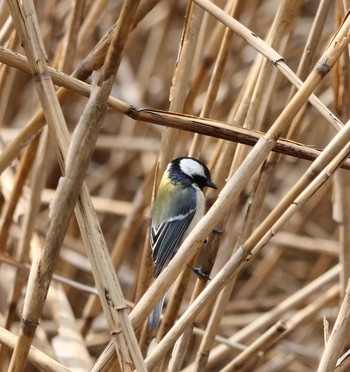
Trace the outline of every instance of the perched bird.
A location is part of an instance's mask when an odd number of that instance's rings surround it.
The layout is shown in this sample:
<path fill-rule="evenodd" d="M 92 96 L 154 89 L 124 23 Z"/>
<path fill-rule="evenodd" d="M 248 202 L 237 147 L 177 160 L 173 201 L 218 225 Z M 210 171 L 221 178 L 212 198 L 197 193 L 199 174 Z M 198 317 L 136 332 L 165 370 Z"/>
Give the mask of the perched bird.
<path fill-rule="evenodd" d="M 152 214 L 151 225 L 151 239 L 152 257 L 154 265 L 154 270 L 153 274 L 156 278 L 177 252 L 181 244 L 205 213 L 205 206 L 204 195 L 202 190 L 206 186 L 216 189 L 218 188 L 211 179 L 210 173 L 206 165 L 196 159 L 188 157 L 182 157 L 176 159 L 169 163 L 163 175 L 161 180 Z M 148 323 L 149 329 L 154 329 L 158 327 L 164 301 L 164 297 L 150 315 Z"/>

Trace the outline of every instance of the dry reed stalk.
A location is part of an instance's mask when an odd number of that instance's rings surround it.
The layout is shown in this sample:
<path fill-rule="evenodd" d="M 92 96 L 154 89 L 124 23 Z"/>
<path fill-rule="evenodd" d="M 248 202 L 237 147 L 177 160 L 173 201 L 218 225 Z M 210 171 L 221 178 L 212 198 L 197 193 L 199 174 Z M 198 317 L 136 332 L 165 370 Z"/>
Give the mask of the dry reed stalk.
<path fill-rule="evenodd" d="M 59 361 L 70 369 L 84 372 L 92 367 L 92 359 L 82 336 L 79 331 L 76 318 L 61 284 L 53 283 L 50 287 L 47 298 L 47 303 L 53 315 L 53 318 L 57 326 L 58 333 L 52 341 L 53 347 Z"/>
<path fill-rule="evenodd" d="M 133 206 L 132 203 L 120 201 L 114 201 L 107 198 L 97 197 L 92 197 L 91 199 L 94 207 L 97 212 L 115 214 L 115 215 L 128 216 L 131 211 Z M 54 190 L 44 189 L 42 195 L 41 199 L 41 203 L 45 205 L 49 205 L 52 200 L 54 196 Z"/>
<path fill-rule="evenodd" d="M 233 34 L 229 29 L 226 29 L 223 36 L 218 55 L 214 66 L 214 70 L 211 76 L 205 99 L 199 117 L 210 117 L 220 84 L 228 56 L 229 49 Z M 174 322 L 178 314 L 183 297 L 191 278 L 191 272 L 186 268 L 177 280 L 171 296 L 168 302 L 163 321 L 160 326 L 160 329 L 157 336 L 159 341 L 164 336 Z M 188 156 L 199 158 L 204 142 L 204 137 L 195 132 Z M 176 361 L 177 366 L 168 368 L 178 368 L 181 364 L 180 359 L 180 355 L 184 356 L 183 351 L 186 345 L 183 345 L 178 348 L 178 353 L 171 359 Z M 237 16 L 240 12 L 242 5 L 239 7 L 237 1 L 232 1 L 231 9 L 230 12 L 231 16 Z M 216 252 L 218 248 L 218 244 L 213 246 L 212 243 L 206 249 Z M 196 257 L 188 264 L 191 266 L 195 265 L 196 261 Z M 191 333 L 189 328 L 186 339 L 188 342 Z M 203 282 L 199 279 L 198 283 L 200 286 Z M 202 34 L 204 34 L 205 29 L 202 29 Z M 186 106 L 190 106 L 188 102 Z M 210 271 L 209 269 L 208 274 L 209 276 Z M 194 92 L 192 89 L 192 95 Z"/>
<path fill-rule="evenodd" d="M 336 279 L 339 274 L 340 267 L 336 266 L 307 285 L 293 295 L 289 297 L 274 308 L 259 317 L 254 321 L 243 328 L 230 338 L 229 340 L 233 342 L 240 342 L 251 336 L 260 329 L 265 327 L 277 320 L 289 310 L 299 304 L 305 302 L 303 301 L 319 290 L 325 285 Z M 209 355 L 207 367 L 212 369 L 223 357 L 227 356 L 229 350 L 225 346 L 221 345 L 212 350 L 211 354 Z"/>
<path fill-rule="evenodd" d="M 222 217 L 228 208 L 229 202 L 234 200 L 269 153 L 278 137 L 288 126 L 293 118 L 325 75 L 333 65 L 347 45 L 349 36 L 349 17 L 344 20 L 342 27 L 338 30 L 327 49 L 321 58 L 319 63 L 264 137 L 256 145 L 232 178 L 228 182 L 220 194 L 218 199 L 207 214 L 191 233 L 180 249 L 178 254 L 163 272 L 136 306 L 130 315 L 134 325 L 138 329 L 145 318 L 152 308 L 170 286 L 172 279 L 177 275 L 183 266 L 190 258 L 211 230 Z M 217 293 L 223 286 L 228 278 L 232 278 L 236 270 L 249 254 L 249 250 L 240 249 L 225 266 L 202 294 L 186 312 L 178 322 L 161 342 L 158 347 L 158 354 L 153 351 L 152 358 L 148 357 L 148 367 L 152 366 L 170 347 L 175 339 L 194 318 L 208 301 L 207 295 Z M 214 7 L 214 12 L 224 15 Z M 212 5 L 205 4 L 211 10 Z M 248 39 L 251 35 L 246 35 Z"/>
<path fill-rule="evenodd" d="M 299 249 L 312 252 L 319 252 L 323 254 L 336 255 L 338 254 L 337 248 L 339 247 L 337 243 L 327 239 L 316 239 L 318 238 L 313 239 L 295 234 L 293 234 L 286 232 L 281 232 L 274 238 L 274 242 L 279 246 L 286 247 L 294 249 Z"/>
<path fill-rule="evenodd" d="M 205 99 L 200 113 L 200 117 L 210 117 L 212 113 L 227 60 L 231 42 L 233 37 L 232 31 L 226 28 L 213 69 Z M 162 323 L 160 333 L 161 337 L 165 334 L 164 329 L 168 331 L 169 325 L 173 323 L 177 314 L 181 303 L 178 298 L 182 299 L 184 293 L 189 283 L 191 271 L 185 270 L 182 275 L 177 279 L 178 287 L 174 288 L 173 295 L 168 304 L 167 310 L 165 315 L 165 319 Z M 174 371 L 180 368 L 185 355 L 184 350 L 186 350 L 192 333 L 192 327 L 189 327 L 184 333 L 178 341 L 168 368 Z M 205 247 L 206 255 L 206 262 L 201 263 L 204 274 L 209 276 L 212 268 L 221 239 L 214 239 Z M 199 157 L 204 143 L 204 137 L 195 133 L 188 156 Z M 242 3 L 233 0 L 230 11 L 230 16 L 237 17 L 242 9 Z M 191 298 L 194 299 L 201 291 L 204 287 L 206 282 L 202 278 L 198 278 L 196 282 L 195 288 Z M 166 322 L 169 309 L 177 309 L 172 312 L 172 322 Z M 189 262 L 192 267 L 196 260 L 194 257 L 193 262 Z"/>
<path fill-rule="evenodd" d="M 53 280 L 58 282 L 59 283 L 64 284 L 77 289 L 88 294 L 93 294 L 97 296 L 98 294 L 97 290 L 95 288 L 64 277 L 60 275 L 54 274 L 53 276 Z M 28 273 L 30 270 L 30 265 L 21 263 L 18 261 L 7 256 L 0 255 L 0 258 L 1 262 L 12 266 L 16 268 L 19 268 L 27 271 Z M 128 306 L 132 308 L 132 303 L 128 302 Z"/>
<path fill-rule="evenodd" d="M 201 125 L 201 120 L 197 118 L 191 117 L 186 122 L 186 116 L 178 115 L 171 113 L 161 112 L 154 110 L 137 109 L 130 105 L 120 100 L 111 97 L 108 101 L 110 106 L 120 112 L 126 114 L 135 119 L 183 129 L 201 133 L 207 135 L 214 135 L 224 139 L 237 140 L 236 136 L 230 137 L 227 133 L 224 128 L 216 127 L 214 132 L 210 127 Z M 45 123 L 43 120 L 43 115 L 39 112 L 2 153 L 0 157 L 0 171 L 3 171 L 13 160 L 33 136 L 37 134 Z M 87 96 L 90 94 L 90 86 L 74 78 L 58 72 L 52 68 L 48 68 L 55 83 L 80 94 Z M 0 59 L 7 63 L 23 70 L 29 73 L 29 67 L 25 62 L 24 58 L 17 55 L 9 51 L 5 51 L 0 48 Z M 322 114 L 333 125 L 338 128 L 342 125 L 338 118 L 315 97 L 311 97 L 310 100 Z M 283 72 L 286 70 L 287 75 L 296 86 L 300 87 L 300 82 L 294 73 L 284 67 Z M 248 144 L 252 144 L 256 141 L 254 137 L 255 132 L 248 131 L 252 136 L 253 140 L 238 137 L 238 141 Z M 68 99 L 67 94 L 64 90 L 59 90 L 57 93 L 61 104 Z M 282 61 L 278 61 L 276 66 L 283 65 Z M 295 156 L 298 151 L 290 153 Z M 79 75 L 79 69 L 75 75 Z M 243 129 L 236 129 L 240 132 Z M 181 125 L 182 121 L 184 125 Z"/>
<path fill-rule="evenodd" d="M 0 239 L 0 252 L 4 253 L 6 250 L 7 241 L 9 236 L 9 230 L 12 223 L 14 213 L 20 197 L 22 193 L 23 187 L 28 177 L 35 159 L 36 152 L 38 147 L 39 139 L 32 141 L 24 153 L 20 162 L 20 167 L 18 167 L 11 194 L 5 206 L 2 210 L 1 216 Z"/>
<path fill-rule="evenodd" d="M 11 17 L 8 17 L 3 25 L 2 24 L 0 35 L 0 40 L 1 44 L 5 43 L 9 39 L 10 35 L 13 30 L 13 25 L 11 19 Z M 2 14 L 4 14 L 3 12 Z"/>
<path fill-rule="evenodd" d="M 173 77 L 172 85 L 169 98 L 170 102 L 169 111 L 178 112 L 183 112 L 186 97 L 186 93 L 189 82 L 193 60 L 199 32 L 203 16 L 203 10 L 194 3 L 189 1 L 186 13 L 186 21 L 181 42 L 180 50 Z M 175 146 L 179 136 L 179 132 L 171 128 L 167 128 L 162 135 L 161 151 L 160 151 L 158 175 L 159 179 L 155 181 L 158 186 L 161 177 L 167 165 L 173 157 Z"/>
<path fill-rule="evenodd" d="M 347 332 L 349 325 L 350 316 L 349 309 L 350 311 L 349 305 L 350 303 L 349 298 L 350 282 L 349 280 L 346 290 L 338 315 L 331 334 L 326 346 L 319 365 L 318 370 L 319 372 L 328 371 L 334 369 L 336 365 L 336 362 L 340 355 L 342 347 L 343 347 L 348 335 L 347 336 Z"/>
<path fill-rule="evenodd" d="M 46 173 L 49 157 L 47 156 L 48 144 L 48 130 L 45 130 L 41 136 L 37 154 L 33 167 L 33 172 L 32 181 L 36 188 L 32 188 L 27 211 L 24 217 L 23 224 L 23 232 L 20 238 L 16 255 L 20 264 L 23 264 L 29 261 L 30 244 L 34 229 L 34 222 L 36 219 L 39 212 L 40 202 L 40 195 L 44 185 Z M 29 276 L 20 268 L 16 272 L 16 279 L 12 287 L 9 288 L 8 293 L 8 310 L 5 316 L 5 325 L 6 329 L 10 330 L 16 314 L 15 310 L 20 299 L 21 298 L 22 290 Z M 4 363 L 7 355 L 7 350 L 3 347 L 0 353 L 0 364 Z M 33 140 L 32 145 L 39 140 L 39 137 L 38 140 Z"/>
<path fill-rule="evenodd" d="M 291 332 L 295 331 L 298 326 L 302 326 L 305 322 L 310 321 L 314 316 L 316 314 L 331 302 L 335 300 L 339 294 L 339 285 L 335 284 L 315 300 L 294 315 L 286 321 L 279 321 L 273 326 L 258 338 L 240 354 L 224 367 L 223 371 L 238 370 L 244 367 L 244 363 L 248 362 L 249 359 L 256 357 L 258 352 L 265 351 L 270 348 L 272 344 L 284 337 Z"/>
<path fill-rule="evenodd" d="M 0 167 L 0 174 L 8 166 L 9 166 L 19 153 L 28 143 L 32 138 L 36 136 L 45 124 L 45 119 L 42 111 L 39 111 L 6 150 L 1 154 Z M 112 31 L 116 26 L 114 26 L 101 40 L 91 53 L 82 61 L 78 68 L 74 71 L 73 75 L 75 78 L 84 80 L 89 77 L 94 70 L 100 68 L 103 62 L 110 42 Z M 135 20 L 133 27 L 135 28 L 137 25 L 148 13 L 155 6 L 159 0 L 148 0 L 139 9 L 135 16 Z M 58 98 L 61 105 L 68 100 L 68 92 L 61 88 L 57 93 Z M 32 73 L 30 67 L 25 63 L 25 59 L 22 59 L 22 66 L 26 72 Z M 89 90 L 87 95 L 91 94 Z M 48 70 L 52 72 L 51 68 Z M 18 61 L 18 58 L 14 58 Z M 9 65 L 12 65 L 10 61 Z M 58 75 L 62 75 L 60 72 Z"/>
<path fill-rule="evenodd" d="M 151 184 L 152 178 L 149 176 L 145 181 L 143 187 L 140 187 L 136 195 L 132 205 L 132 209 L 128 214 L 121 228 L 120 232 L 111 252 L 111 257 L 113 265 L 117 270 L 120 267 L 127 250 L 130 246 L 134 237 L 133 232 L 138 230 L 143 220 L 143 212 L 146 207 L 146 204 L 150 196 Z M 94 319 L 101 311 L 101 304 L 99 299 L 95 296 L 91 296 L 87 303 L 83 313 L 84 322 L 81 328 L 82 336 L 86 336 Z M 148 283 L 143 283 L 148 286 Z"/>
<path fill-rule="evenodd" d="M 118 107 L 118 111 L 127 113 L 136 120 L 148 122 L 202 134 L 208 136 L 212 136 L 249 145 L 254 145 L 263 136 L 262 132 L 255 131 L 207 119 L 203 119 L 186 115 L 182 115 L 174 113 L 146 109 L 142 110 L 138 110 L 127 104 L 115 99 L 108 101 L 113 102 L 113 108 Z M 35 117 L 31 123 L 21 131 L 18 135 L 6 148 L 0 156 L 0 171 L 6 169 L 31 138 L 41 130 L 43 124 L 41 114 Z M 279 139 L 273 151 L 307 160 L 314 160 L 320 153 L 320 151 L 298 143 Z M 350 162 L 348 159 L 343 166 L 346 169 L 350 169 Z"/>
<path fill-rule="evenodd" d="M 199 116 L 210 118 L 212 113 L 219 89 L 228 57 L 231 44 L 233 37 L 233 33 L 229 28 L 225 29 L 223 37 L 213 69 L 205 99 Z M 204 137 L 195 133 L 189 154 L 191 157 L 199 158 L 204 142 Z M 242 9 L 242 3 L 236 1 L 232 1 L 232 7 L 231 5 L 230 15 L 235 18 L 238 17 Z"/>
<path fill-rule="evenodd" d="M 171 294 L 166 307 L 164 314 L 163 319 L 159 327 L 157 334 L 157 341 L 160 341 L 169 330 L 175 322 L 180 310 L 183 299 L 187 288 L 189 284 L 192 277 L 192 270 L 186 266 L 175 282 L 171 290 Z M 193 267 L 195 263 L 195 257 L 187 264 L 192 267 Z"/>
<path fill-rule="evenodd" d="M 306 78 L 308 73 L 311 71 L 313 64 L 316 59 L 315 55 L 319 45 L 320 41 L 320 36 L 322 33 L 331 4 L 331 0 L 321 0 L 320 3 L 307 40 L 300 61 L 296 75 L 302 80 Z M 293 132 L 295 132 L 298 121 L 296 120 L 292 125 L 289 131 L 288 137 L 291 137 Z M 294 86 L 291 90 L 290 97 L 296 92 Z"/>
<path fill-rule="evenodd" d="M 81 57 L 85 52 L 83 48 L 86 45 L 88 45 L 88 41 L 91 37 L 93 32 L 96 28 L 100 21 L 103 16 L 104 12 L 106 12 L 107 1 L 105 0 L 93 2 L 89 11 L 82 23 L 80 28 L 76 28 L 76 32 L 79 32 L 79 42 L 77 46 L 77 57 Z M 86 0 L 81 0 L 76 3 L 77 13 L 77 18 L 79 13 L 84 11 L 84 9 L 80 9 L 85 6 Z M 72 37 L 74 36 L 72 33 Z"/>
<path fill-rule="evenodd" d="M 251 80 L 256 83 L 249 90 L 249 106 L 245 115 L 243 127 L 256 129 L 259 125 L 257 118 L 259 111 L 262 111 L 262 107 L 263 96 L 270 97 L 272 93 L 273 86 L 270 82 L 268 89 L 268 80 L 271 74 L 273 66 L 266 60 L 259 59 L 260 64 L 256 78 Z M 223 290 L 218 299 L 212 312 L 207 331 L 206 337 L 204 337 L 200 346 L 196 360 L 196 370 L 200 370 L 204 368 L 209 350 L 213 347 L 214 340 L 218 327 L 235 284 L 235 279 L 232 283 Z M 300 6 L 300 2 L 296 2 L 290 3 L 286 2 L 282 2 L 267 37 L 267 43 L 276 50 L 281 49 L 282 35 L 285 38 L 289 33 Z M 265 182 L 261 180 L 262 176 L 260 176 L 259 183 L 259 191 L 255 190 L 245 221 L 243 229 L 240 236 L 240 241 L 244 241 L 251 232 L 255 224 L 261 206 L 269 185 L 269 181 Z M 247 154 L 247 149 L 243 146 L 239 144 L 236 149 L 234 158 L 231 167 L 231 175 L 240 165 Z M 263 166 L 261 173 L 269 169 L 267 161 Z M 223 230 L 227 229 L 224 223 Z M 264 114 L 260 112 L 262 118 Z"/>
<path fill-rule="evenodd" d="M 80 27 L 86 0 L 77 0 L 72 7 L 69 14 L 67 30 L 65 36 L 62 41 L 59 49 L 56 55 L 57 61 L 58 62 L 54 61 L 53 64 L 57 69 L 68 74 L 72 72 L 74 62 L 74 58 L 76 54 L 76 50 L 78 41 L 78 32 Z M 83 36 L 87 33 L 82 32 Z M 81 38 L 79 42 L 82 42 Z"/>
<path fill-rule="evenodd" d="M 297 75 L 302 79 L 306 77 L 309 72 L 312 60 L 316 51 L 319 39 L 319 34 L 324 23 L 326 14 L 329 9 L 330 1 L 326 1 L 320 3 L 307 41 L 298 68 Z M 280 156 L 277 154 L 270 154 L 261 170 L 258 182 L 255 188 L 250 207 L 250 214 L 254 214 L 254 210 L 259 211 L 261 208 L 263 200 L 273 179 L 272 175 L 280 160 Z M 245 296 L 249 297 L 257 287 L 268 274 L 277 263 L 282 252 L 278 252 L 268 252 L 264 261 L 254 273 L 254 280 L 247 281 L 241 291 Z M 302 111 L 292 123 L 287 138 L 291 137 L 292 134 L 299 122 Z M 242 234 L 246 239 L 250 233 L 256 221 L 250 221 L 250 228 L 247 229 L 247 221 L 244 228 L 246 233 Z M 295 92 L 295 88 L 292 87 L 288 100 L 288 102 Z"/>
<path fill-rule="evenodd" d="M 39 279 L 35 282 L 39 283 L 43 280 L 49 284 L 54 266 L 61 243 L 82 184 L 85 174 L 81 167 L 87 167 L 106 108 L 105 101 L 109 94 L 115 71 L 119 66 L 122 51 L 131 26 L 131 21 L 125 21 L 127 15 L 137 7 L 137 2 L 132 4 L 127 2 L 122 12 L 119 26 L 113 34 L 113 38 L 99 82 L 100 88 L 96 92 L 81 121 L 81 125 L 88 123 L 90 131 L 78 133 L 75 137 L 77 141 L 85 140 L 86 152 L 77 152 L 80 156 L 73 158 L 67 155 L 66 180 L 72 180 L 72 182 L 60 183 L 58 194 L 65 208 L 53 208 L 50 228 L 47 238 L 42 262 L 36 262 L 38 270 L 36 274 Z M 23 324 L 10 366 L 10 370 L 21 370 L 25 362 L 29 347 L 35 331 L 37 320 L 39 319 L 48 287 L 33 286 L 32 281 L 34 279 L 33 274 L 29 277 L 28 299 L 25 305 L 23 316 L 25 320 Z M 46 73 L 46 65 L 41 44 L 40 33 L 34 24 L 23 25 L 16 17 L 21 11 L 17 3 L 11 3 L 11 11 L 22 40 L 28 40 L 27 53 L 29 58 L 36 54 L 37 59 L 30 61 L 34 72 L 38 66 L 39 77 Z M 56 98 L 51 80 L 40 80 L 41 86 L 46 95 L 41 95 L 43 108 L 47 110 L 47 120 L 54 130 L 57 119 L 62 111 L 53 105 L 58 102 Z M 127 342 L 131 346 L 130 351 L 136 366 L 142 370 L 142 359 L 138 356 L 136 343 L 123 315 L 123 305 L 122 305 L 119 317 Z M 107 296 L 106 311 L 114 301 L 117 305 L 123 303 L 122 295 L 114 290 L 113 288 L 106 293 L 107 285 L 102 290 Z M 120 351 L 120 363 L 127 368 L 130 364 L 128 353 L 125 349 L 124 340 L 116 334 L 116 339 L 121 340 Z M 25 4 L 29 6 L 24 8 L 24 12 L 35 17 L 35 11 L 32 4 Z M 32 44 L 26 33 L 26 26 L 33 40 L 38 40 L 38 44 Z M 109 280 L 109 285 L 117 280 L 112 276 Z M 117 324 L 111 313 L 110 323 Z M 51 97 L 53 106 L 46 100 Z M 116 44 L 121 48 L 115 53 Z M 34 332 L 30 332 L 32 323 Z M 39 64 L 35 65 L 38 59 Z M 39 91 L 39 96 L 43 92 Z M 60 144 L 60 139 L 56 142 Z M 72 142 L 76 146 L 77 142 Z"/>
<path fill-rule="evenodd" d="M 193 322 L 183 333 L 180 337 L 175 344 L 171 358 L 169 364 L 169 371 L 175 372 L 176 371 L 180 371 L 182 365 L 186 354 L 186 350 L 188 349 L 193 330 L 195 323 Z M 191 297 L 190 304 L 195 300 L 205 287 L 208 280 L 209 280 L 209 276 L 207 277 L 203 276 L 202 279 L 200 276 L 197 280 Z M 203 272 L 204 275 L 208 275 L 211 271 L 212 266 L 215 259 L 214 255 L 214 260 L 210 260 L 211 262 L 205 262 L 204 265 L 205 270 Z M 212 264 L 210 268 L 210 263 Z"/>
<path fill-rule="evenodd" d="M 33 346 L 30 347 L 28 358 L 29 362 L 35 366 L 40 370 L 43 370 L 53 372 L 69 372 L 70 370 L 55 360 Z M 0 328 L 0 343 L 12 349 L 15 347 L 17 341 L 17 337 L 10 332 L 3 328 Z"/>
<path fill-rule="evenodd" d="M 56 269 L 59 274 L 52 277 L 64 283 L 65 308 L 72 308 L 79 327 L 90 322 L 85 340 L 79 340 L 93 358 L 99 358 L 92 370 L 120 370 L 118 365 L 112 366 L 105 356 L 116 354 L 113 341 L 105 352 L 101 352 L 110 339 L 107 315 L 90 306 L 98 292 L 92 285 L 99 286 L 110 267 L 110 258 L 107 254 L 99 266 L 90 252 L 107 252 L 106 247 L 117 247 L 118 277 L 125 297 L 138 302 L 146 291 L 151 267 L 147 234 L 150 198 L 145 194 L 142 202 L 137 198 L 147 177 L 154 178 L 152 166 L 157 159 L 163 125 L 184 131 L 174 149 L 175 154 L 186 154 L 191 146 L 191 132 L 207 136 L 204 143 L 193 144 L 194 152 L 207 162 L 215 182 L 224 188 L 234 154 L 238 165 L 237 142 L 254 146 L 280 114 L 296 92 L 290 83 L 299 87 L 309 72 L 299 66 L 313 64 L 337 26 L 349 1 L 338 0 L 332 8 L 329 1 L 302 3 L 291 32 L 286 31 L 280 47 L 269 45 L 269 30 L 276 30 L 277 8 L 285 2 L 249 0 L 233 19 L 226 16 L 229 29 L 206 11 L 197 43 L 185 94 L 184 115 L 167 111 L 169 91 L 182 28 L 189 18 L 184 19 L 186 3 L 162 2 L 135 30 L 123 55 L 123 61 L 108 102 L 109 110 L 85 180 L 94 201 L 103 202 L 94 213 L 86 185 L 75 216 L 70 221 Z M 323 350 L 321 326 L 323 314 L 332 324 L 338 309 L 336 302 L 329 303 L 318 315 L 311 310 L 318 298 L 324 298 L 325 286 L 298 300 L 292 297 L 337 263 L 338 245 L 345 244 L 346 232 L 341 225 L 346 206 L 342 201 L 346 193 L 346 182 L 329 182 L 310 198 L 313 189 L 327 179 L 326 174 L 305 191 L 308 164 L 294 155 L 314 160 L 340 127 L 349 119 L 342 106 L 346 101 L 347 63 L 343 52 L 339 63 L 317 88 L 316 94 L 300 110 L 289 125 L 291 142 L 281 138 L 276 143 L 280 152 L 288 157 L 271 154 L 231 205 L 225 234 L 215 236 L 207 253 L 219 251 L 211 276 L 214 280 L 234 247 L 252 230 L 257 242 L 254 259 L 240 265 L 235 276 L 235 289 L 215 330 L 218 345 L 210 353 L 207 368 L 214 371 L 230 367 L 229 363 L 246 345 L 235 345 L 236 335 L 251 347 L 265 337 L 269 327 L 280 320 L 280 316 L 267 318 L 283 303 L 282 318 L 295 320 L 293 332 L 287 332 L 262 354 L 253 352 L 244 364 L 244 369 L 265 372 L 277 369 L 304 371 L 317 368 Z M 51 60 L 64 66 L 67 48 L 62 47 L 64 40 L 70 40 L 72 55 L 76 48 L 73 36 L 68 37 L 70 22 L 75 22 L 79 34 L 78 57 L 71 63 L 77 77 L 86 78 L 103 63 L 121 4 L 102 2 L 86 2 L 81 25 L 77 17 L 71 18 L 75 6 L 64 0 L 58 3 L 50 2 L 37 9 L 45 46 Z M 35 130 L 46 125 L 39 116 L 28 127 L 26 123 L 34 117 L 37 100 L 32 88 L 29 65 L 24 57 L 0 47 L 0 60 L 9 65 L 22 66 L 24 74 L 15 67 L 7 70 L 13 75 L 0 84 L 0 88 L 11 104 L 2 106 L 2 136 L 6 147 L 0 158 L 0 165 L 7 169 L 1 176 L 0 209 L 6 204 L 20 162 L 14 160 L 35 135 Z M 27 203 L 27 186 L 15 212 L 6 249 L 11 256 L 1 255 L 0 286 L 0 315 L 7 313 L 9 294 L 4 282 L 21 283 L 13 274 L 25 276 L 30 266 L 11 257 L 17 250 L 26 225 L 20 216 L 35 215 L 33 206 Z M 91 92 L 90 85 L 50 68 L 53 80 L 79 94 L 59 90 L 65 101 L 64 113 L 70 130 L 77 121 Z M 182 352 L 175 354 L 169 364 L 169 355 L 157 364 L 157 370 L 169 368 L 177 371 L 182 359 L 191 364 L 183 367 L 186 371 L 194 369 L 194 357 L 200 349 L 200 336 L 190 336 L 191 325 L 183 329 L 190 338 L 190 347 L 186 349 L 187 340 L 179 341 Z M 36 335 L 37 346 L 48 355 L 54 356 L 52 345 L 57 336 L 52 310 L 46 309 Z M 35 218 L 35 228 L 30 247 L 32 257 L 39 254 L 41 245 L 39 241 L 48 230 L 48 195 Z M 6 10 L 0 2 L 0 35 L 4 44 L 9 42 L 11 28 Z M 218 53 L 224 34 L 237 33 L 230 48 L 225 68 Z M 50 161 L 46 190 L 55 191 L 60 172 L 54 161 Z M 238 36 L 245 32 L 263 37 L 266 41 L 251 36 L 272 63 L 276 62 L 276 70 L 268 60 Z M 212 325 L 206 326 L 212 306 L 203 306 L 195 321 L 207 335 Z M 309 201 L 301 208 L 289 208 L 284 197 L 296 185 L 294 200 Z M 223 72 L 216 98 L 209 98 L 217 67 Z M 335 157 L 329 153 L 327 162 L 317 163 L 317 173 L 329 169 L 331 174 L 338 164 L 325 165 Z M 270 249 L 260 249 L 269 238 L 268 231 L 270 224 L 281 232 L 269 243 Z M 187 308 L 190 287 L 184 292 L 176 289 L 174 295 L 184 297 L 181 307 Z M 61 149 L 64 160 L 69 137 L 63 127 Z M 335 185 L 336 202 L 333 206 L 336 220 L 331 217 L 331 191 Z M 336 269 L 346 282 L 345 258 Z M 306 309 L 310 309 L 310 320 L 305 327 L 300 327 Z M 260 127 L 261 132 L 239 126 L 246 121 Z M 21 304 L 19 300 L 13 314 L 15 332 Z M 143 353 L 148 342 L 145 333 L 138 342 Z M 209 192 L 207 196 L 209 206 L 217 199 L 217 193 Z M 338 368 L 346 368 L 346 352 L 338 362 Z M 140 6 L 153 7 L 157 2 L 145 0 Z M 225 3 L 225 12 L 230 13 L 234 1 Z M 176 316 L 176 307 L 169 303 L 167 311 Z M 260 224 L 273 210 L 272 215 L 256 230 L 252 226 Z M 271 48 L 285 60 L 277 62 Z M 87 50 L 94 50 L 78 67 Z M 198 296 L 212 296 L 211 289 Z M 338 275 L 333 273 L 331 283 L 336 283 Z M 136 223 L 124 226 L 129 217 Z M 264 77 L 270 81 L 262 90 Z M 202 110 L 210 106 L 210 115 Z M 258 91 L 265 93 L 260 101 Z M 257 103 L 257 107 L 249 106 L 251 101 Z M 350 164 L 347 158 L 342 167 Z M 124 236 L 125 226 L 130 233 Z M 93 15 L 99 5 L 99 14 Z M 274 32 L 271 38 L 281 35 Z M 138 338 L 141 327 L 135 332 Z"/>
<path fill-rule="evenodd" d="M 350 219 L 349 202 L 347 197 L 350 185 L 350 176 L 341 171 L 337 173 L 335 190 L 339 192 L 339 196 L 334 198 L 335 200 L 334 211 L 334 217 L 337 221 L 339 225 L 340 243 L 340 251 L 339 258 L 342 265 L 341 280 L 342 292 L 345 292 L 348 279 L 350 276 L 350 266 L 349 262 L 350 256 L 347 248 L 350 243 L 350 232 L 349 227 Z M 339 61 L 337 68 L 337 72 L 339 84 L 333 88 L 335 97 L 334 98 L 334 106 L 339 116 L 345 120 L 349 118 L 350 110 L 350 100 L 349 96 L 350 92 L 350 73 L 347 67 L 350 62 L 349 54 L 345 53 Z M 348 11 L 350 3 L 345 1 L 342 3 L 338 2 L 336 7 L 338 19 L 344 16 L 344 14 Z"/>
<path fill-rule="evenodd" d="M 9 68 L 9 65 L 3 65 L 0 72 L 0 93 L 2 98 L 0 105 L 0 122 L 3 123 L 6 110 L 9 103 L 10 97 L 11 88 L 13 87 L 14 80 L 16 72 L 15 70 Z M 10 49 L 15 49 L 18 47 L 19 41 L 16 31 L 12 30 L 13 26 L 10 22 L 11 28 L 11 36 L 7 46 Z"/>

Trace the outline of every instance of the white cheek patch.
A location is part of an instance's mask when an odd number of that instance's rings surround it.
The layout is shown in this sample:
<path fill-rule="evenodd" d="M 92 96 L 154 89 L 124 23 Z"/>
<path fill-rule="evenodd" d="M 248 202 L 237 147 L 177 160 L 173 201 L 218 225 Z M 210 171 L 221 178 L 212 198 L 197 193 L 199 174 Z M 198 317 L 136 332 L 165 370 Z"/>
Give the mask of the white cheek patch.
<path fill-rule="evenodd" d="M 190 176 L 197 175 L 205 177 L 205 173 L 202 165 L 199 163 L 191 159 L 182 159 L 179 164 L 181 171 Z"/>

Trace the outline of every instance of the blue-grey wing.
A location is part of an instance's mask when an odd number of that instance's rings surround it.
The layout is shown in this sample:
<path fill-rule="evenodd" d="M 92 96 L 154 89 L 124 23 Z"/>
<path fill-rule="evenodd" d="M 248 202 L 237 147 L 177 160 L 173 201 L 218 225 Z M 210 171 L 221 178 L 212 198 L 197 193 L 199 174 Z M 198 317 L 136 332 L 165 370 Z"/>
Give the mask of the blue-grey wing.
<path fill-rule="evenodd" d="M 157 277 L 162 270 L 175 255 L 179 247 L 182 238 L 186 230 L 190 224 L 196 211 L 196 191 L 191 187 L 175 191 L 175 196 L 171 198 L 171 202 L 166 204 L 166 208 L 162 199 L 162 195 L 158 195 L 152 217 L 151 236 L 152 256 L 154 264 L 154 276 Z"/>

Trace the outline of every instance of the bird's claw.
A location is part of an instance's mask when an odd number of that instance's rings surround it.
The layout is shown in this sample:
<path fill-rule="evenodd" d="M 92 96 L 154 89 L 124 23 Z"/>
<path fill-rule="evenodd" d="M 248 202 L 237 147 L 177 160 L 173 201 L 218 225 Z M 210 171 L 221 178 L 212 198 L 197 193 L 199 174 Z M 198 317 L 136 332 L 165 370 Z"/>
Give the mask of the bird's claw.
<path fill-rule="evenodd" d="M 205 273 L 202 269 L 201 267 L 195 267 L 188 265 L 187 265 L 197 276 L 204 279 L 211 280 L 210 275 Z"/>

